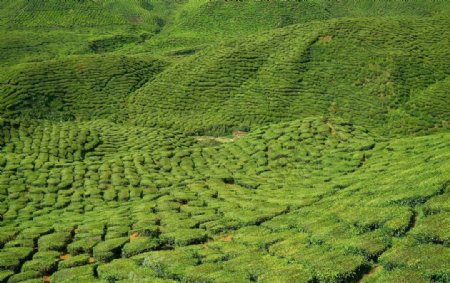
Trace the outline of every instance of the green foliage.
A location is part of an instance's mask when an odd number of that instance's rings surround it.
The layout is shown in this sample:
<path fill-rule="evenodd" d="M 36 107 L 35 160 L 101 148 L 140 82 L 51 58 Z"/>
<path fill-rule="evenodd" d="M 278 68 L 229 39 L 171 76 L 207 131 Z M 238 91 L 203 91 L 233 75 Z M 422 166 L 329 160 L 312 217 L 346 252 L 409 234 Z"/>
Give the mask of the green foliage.
<path fill-rule="evenodd" d="M 100 265 L 97 270 L 99 274 L 99 278 L 106 280 L 109 282 L 115 282 L 119 280 L 123 280 L 127 279 L 132 280 L 144 280 L 147 278 L 153 278 L 156 273 L 152 270 L 138 265 L 134 260 L 128 259 L 116 259 L 109 263 L 104 265 Z"/>
<path fill-rule="evenodd" d="M 58 232 L 60 233 L 55 233 L 43 236 L 38 240 L 38 246 L 40 251 L 52 250 L 61 251 L 64 249 L 67 244 L 68 244 L 70 235 L 68 233 L 64 232 Z"/>
<path fill-rule="evenodd" d="M 132 258 L 141 262 L 144 267 L 150 268 L 159 276 L 169 277 L 172 278 L 181 276 L 185 270 L 186 266 L 192 266 L 198 263 L 198 258 L 193 257 L 195 255 L 191 250 L 179 248 L 181 249 L 169 250 L 164 250 L 144 253 Z"/>
<path fill-rule="evenodd" d="M 56 272 L 52 275 L 51 280 L 53 282 L 72 282 L 76 280 L 80 282 L 86 281 L 84 282 L 89 282 L 89 280 L 94 281 L 95 281 L 94 274 L 94 266 L 90 265 L 86 265 L 88 266 L 75 267 L 73 268 L 63 269 Z"/>
<path fill-rule="evenodd" d="M 118 257 L 119 254 L 121 249 L 128 240 L 128 238 L 122 237 L 123 238 L 118 238 L 106 240 L 97 244 L 93 249 L 93 254 L 94 258 L 100 262 L 107 262 L 111 260 L 115 257 Z"/>
<path fill-rule="evenodd" d="M 450 275 L 446 266 L 446 260 L 450 254 L 449 248 L 443 246 L 430 244 L 421 244 L 409 239 L 405 239 L 402 241 L 398 241 L 393 248 L 385 253 L 380 257 L 380 261 L 388 270 L 392 270 L 396 268 L 405 269 L 412 269 L 419 271 L 429 279 L 434 278 L 438 280 L 444 281 L 448 280 Z M 432 254 L 432 257 L 426 256 Z"/>
<path fill-rule="evenodd" d="M 411 235 L 418 239 L 421 242 L 429 242 L 443 244 L 447 247 L 450 243 L 450 213 L 439 213 L 441 214 L 431 215 L 423 219 L 420 219 L 416 225 L 411 231 Z"/>
<path fill-rule="evenodd" d="M 6 281 L 10 276 L 14 274 L 14 272 L 7 270 L 4 270 L 0 271 L 0 279 L 2 282 L 6 282 Z"/>
<path fill-rule="evenodd" d="M 167 233 L 163 233 L 161 236 L 162 241 L 166 243 L 167 245 L 172 246 L 183 246 L 195 244 L 199 244 L 205 242 L 207 239 L 207 235 L 205 230 L 199 229 L 177 229 L 176 231 Z"/>
<path fill-rule="evenodd" d="M 12 248 L 5 248 L 0 251 L 0 270 L 11 270 L 13 271 L 18 269 L 20 265 L 21 261 L 25 260 L 27 258 L 32 254 L 32 250 L 31 248 L 21 247 L 14 247 Z"/>
<path fill-rule="evenodd" d="M 69 268 L 81 266 L 88 264 L 90 257 L 90 255 L 86 254 L 79 254 L 81 255 L 72 256 L 65 260 L 59 262 L 58 267 L 59 270 L 67 268 Z"/>
<path fill-rule="evenodd" d="M 122 256 L 127 257 L 131 257 L 135 255 L 153 250 L 155 250 L 160 247 L 160 244 L 158 240 L 146 237 L 140 237 L 136 239 L 135 239 L 130 242 L 125 244 L 122 250 Z"/>
<path fill-rule="evenodd" d="M 313 279 L 310 273 L 304 266 L 292 264 L 278 269 L 274 269 L 269 272 L 265 273 L 258 278 L 258 282 L 309 282 Z"/>
<path fill-rule="evenodd" d="M 448 104 L 447 97 L 440 94 L 429 96 L 427 88 L 445 89 L 446 75 L 446 66 L 439 63 L 448 58 L 445 43 L 429 44 L 446 31 L 447 21 L 442 18 L 404 18 L 382 19 L 353 18 L 288 26 L 284 28 L 224 44 L 211 46 L 166 69 L 159 77 L 136 92 L 131 99 L 130 111 L 137 122 L 150 125 L 157 124 L 175 128 L 197 135 L 228 135 L 233 130 L 258 127 L 265 124 L 318 115 L 339 116 L 388 135 L 415 134 L 422 132 L 431 132 L 448 127 L 447 110 L 437 105 Z M 383 54 L 383 59 L 369 55 L 374 53 Z M 150 109 L 158 115 L 144 115 Z M 410 93 L 419 93 L 409 102 Z M 434 31 L 420 32 L 426 26 Z M 171 109 L 170 116 L 164 115 L 166 109 Z M 400 29 L 398 25 L 407 25 L 409 29 Z M 429 66 L 428 60 L 436 63 Z M 414 46 L 408 45 L 414 39 Z M 165 101 L 158 101 L 164 95 Z M 377 37 L 369 36 L 376 33 Z M 182 118 L 188 116 L 188 121 Z"/>
<path fill-rule="evenodd" d="M 0 203 L 0 282 L 41 282 L 46 275 L 54 282 L 425 282 L 448 282 L 449 250 L 449 94 L 449 4 L 445 1 L 189 1 L 145 0 L 24 1 L 0 0 Z"/>
<path fill-rule="evenodd" d="M 43 258 L 36 259 L 30 260 L 32 261 L 27 261 L 22 267 L 22 272 L 31 271 L 37 272 L 42 275 L 49 274 L 56 270 L 58 260 L 57 258 L 49 257 L 41 257 Z"/>
<path fill-rule="evenodd" d="M 20 116 L 27 119 L 34 118 L 40 119 L 44 118 L 58 122 L 80 120 L 85 120 L 95 116 L 99 118 L 109 118 L 115 121 L 119 119 L 124 109 L 121 106 L 127 98 L 128 94 L 141 86 L 150 79 L 149 74 L 156 74 L 162 69 L 163 63 L 157 60 L 144 58 L 117 56 L 112 55 L 107 57 L 99 57 L 87 56 L 67 58 L 64 64 L 59 61 L 53 61 L 42 63 L 35 63 L 14 71 L 15 81 L 11 81 L 9 85 L 0 87 L 1 91 L 5 91 L 5 97 L 0 100 L 0 105 L 5 116 L 15 117 Z M 66 133 L 79 143 L 84 144 L 83 151 L 90 151 L 100 143 L 95 131 L 88 131 L 82 130 L 81 133 Z M 67 143 L 68 149 L 66 155 L 71 152 L 70 147 L 73 143 Z M 14 97 L 7 94 L 18 93 Z M 34 138 L 41 133 L 35 132 Z M 61 147 L 58 153 L 63 154 Z M 43 74 L 47 76 L 47 82 Z M 56 79 L 52 77 L 56 74 Z"/>
<path fill-rule="evenodd" d="M 428 214 L 438 213 L 443 212 L 450 212 L 450 194 L 448 193 L 444 193 L 446 194 L 439 195 L 428 200 L 424 205 L 424 211 Z"/>
<path fill-rule="evenodd" d="M 83 253 L 92 253 L 92 250 L 95 245 L 99 242 L 100 242 L 100 238 L 94 237 L 87 237 L 82 239 L 74 241 L 67 246 L 68 251 L 72 254 L 75 255 Z"/>
<path fill-rule="evenodd" d="M 14 236 L 18 233 L 14 230 L 16 229 L 1 229 L 0 232 L 0 245 L 2 246 L 9 241 L 14 238 Z"/>
<path fill-rule="evenodd" d="M 9 278 L 8 283 L 13 283 L 26 282 L 37 279 L 38 277 L 40 281 L 42 281 L 42 278 L 39 278 L 40 276 L 40 273 L 36 271 L 26 271 L 14 275 Z"/>

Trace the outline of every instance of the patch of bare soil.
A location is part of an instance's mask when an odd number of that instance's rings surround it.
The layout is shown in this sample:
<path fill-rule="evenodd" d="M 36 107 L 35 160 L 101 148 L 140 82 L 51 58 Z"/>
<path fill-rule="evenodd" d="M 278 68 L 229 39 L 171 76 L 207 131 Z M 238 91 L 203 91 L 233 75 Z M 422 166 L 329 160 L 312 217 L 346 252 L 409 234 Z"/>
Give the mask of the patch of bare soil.
<path fill-rule="evenodd" d="M 331 35 L 328 35 L 324 36 L 320 36 L 319 39 L 320 42 L 328 43 L 332 41 L 332 37 Z"/>
<path fill-rule="evenodd" d="M 337 132 L 336 131 L 332 124 L 328 122 L 327 123 L 328 128 L 329 126 L 330 132 L 332 137 L 336 137 Z"/>
<path fill-rule="evenodd" d="M 63 254 L 65 255 L 61 255 L 60 258 L 62 260 L 66 260 L 70 258 L 72 256 L 69 254 Z"/>
<path fill-rule="evenodd" d="M 231 242 L 233 240 L 233 236 L 232 235 L 228 235 L 224 237 L 223 240 L 223 241 L 227 242 Z"/>
<path fill-rule="evenodd" d="M 198 136 L 194 138 L 200 142 L 215 142 L 224 143 L 233 142 L 236 140 L 233 138 L 223 137 L 205 136 Z"/>
<path fill-rule="evenodd" d="M 137 232 L 132 233 L 129 237 L 129 240 L 132 241 L 138 238 L 139 238 L 140 234 Z"/>
<path fill-rule="evenodd" d="M 90 264 L 97 262 L 96 261 L 93 257 L 89 257 L 88 262 Z"/>
<path fill-rule="evenodd" d="M 374 276 L 375 273 L 379 272 L 382 268 L 382 266 L 380 265 L 374 265 L 370 270 L 370 271 L 363 276 L 358 282 L 358 283 L 367 282 L 367 279 L 373 276 Z"/>

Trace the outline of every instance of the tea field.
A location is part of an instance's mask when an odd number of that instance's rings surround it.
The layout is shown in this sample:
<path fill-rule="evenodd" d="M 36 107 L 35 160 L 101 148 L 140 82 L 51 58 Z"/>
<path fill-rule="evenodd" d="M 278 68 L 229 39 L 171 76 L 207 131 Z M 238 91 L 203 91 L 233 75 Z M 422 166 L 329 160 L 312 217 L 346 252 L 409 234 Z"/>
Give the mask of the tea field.
<path fill-rule="evenodd" d="M 79 0 L 0 0 L 0 282 L 12 283 L 63 282 L 190 282 L 195 283 L 230 282 L 378 282 L 450 282 L 450 4 L 446 1 L 335 1 Z"/>

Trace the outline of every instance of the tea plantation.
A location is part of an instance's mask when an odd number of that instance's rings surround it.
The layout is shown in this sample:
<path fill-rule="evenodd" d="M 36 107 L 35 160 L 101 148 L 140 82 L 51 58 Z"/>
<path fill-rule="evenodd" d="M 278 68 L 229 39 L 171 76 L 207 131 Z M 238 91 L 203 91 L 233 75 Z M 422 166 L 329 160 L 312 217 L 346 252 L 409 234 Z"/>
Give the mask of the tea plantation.
<path fill-rule="evenodd" d="M 450 282 L 450 3 L 446 1 L 417 0 L 405 1 L 334 1 L 80 0 L 0 0 L 0 282 L 12 283 L 63 282 L 190 282 L 195 283 L 292 282 Z"/>

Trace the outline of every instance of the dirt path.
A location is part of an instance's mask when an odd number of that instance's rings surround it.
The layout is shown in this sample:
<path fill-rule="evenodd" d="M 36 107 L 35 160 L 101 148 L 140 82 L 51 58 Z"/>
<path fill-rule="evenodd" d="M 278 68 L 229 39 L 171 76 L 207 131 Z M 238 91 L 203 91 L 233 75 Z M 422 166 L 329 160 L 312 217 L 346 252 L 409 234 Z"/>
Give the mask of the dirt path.
<path fill-rule="evenodd" d="M 373 265 L 371 269 L 370 269 L 368 273 L 364 274 L 362 278 L 356 282 L 360 283 L 364 282 L 382 269 L 382 266 L 377 264 L 376 264 L 374 265 Z"/>

